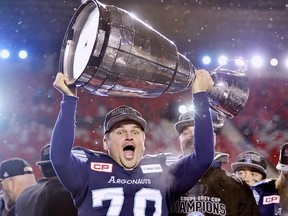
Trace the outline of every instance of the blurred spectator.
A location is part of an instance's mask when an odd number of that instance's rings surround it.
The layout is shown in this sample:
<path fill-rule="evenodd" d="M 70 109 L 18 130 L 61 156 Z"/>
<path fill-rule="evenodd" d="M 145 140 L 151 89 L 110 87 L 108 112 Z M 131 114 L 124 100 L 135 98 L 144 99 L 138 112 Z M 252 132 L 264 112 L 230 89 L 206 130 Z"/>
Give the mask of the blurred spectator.
<path fill-rule="evenodd" d="M 32 168 L 28 162 L 20 158 L 13 158 L 1 162 L 0 167 L 0 178 L 3 194 L 3 198 L 5 205 L 5 207 L 8 211 L 7 216 L 15 216 L 15 204 L 23 190 L 28 187 L 36 183 L 36 180 Z"/>
<path fill-rule="evenodd" d="M 41 150 L 41 160 L 36 163 L 40 168 L 44 177 L 38 180 L 36 184 L 27 188 L 23 191 L 19 197 L 16 204 L 16 216 L 74 216 L 78 215 L 77 210 L 74 206 L 72 198 L 70 193 L 62 186 L 57 177 L 53 169 L 50 159 L 50 144 L 44 146 Z"/>
<path fill-rule="evenodd" d="M 280 196 L 280 200 L 281 206 L 286 215 L 288 215 L 288 143 L 285 143 L 281 148 L 279 159 L 279 161 L 276 167 L 279 171 L 280 173 L 275 183 L 277 189 Z"/>
<path fill-rule="evenodd" d="M 224 153 L 216 153 L 212 164 L 208 170 L 198 183 L 184 195 L 179 198 L 172 206 L 169 216 L 200 215 L 212 216 L 213 215 L 217 216 L 221 215 L 232 216 L 238 215 L 239 216 L 256 216 L 260 215 L 251 190 L 247 184 L 246 184 L 238 178 L 227 173 L 227 171 L 222 168 L 221 169 L 222 163 L 227 163 L 229 155 Z M 190 111 L 179 117 L 179 121 L 175 124 L 175 128 L 179 134 L 179 139 L 181 147 L 182 157 L 194 151 L 194 122 L 193 120 L 194 112 Z M 212 118 L 214 131 L 221 128 L 224 124 L 224 118 L 212 110 Z M 216 133 L 215 136 L 216 141 Z"/>

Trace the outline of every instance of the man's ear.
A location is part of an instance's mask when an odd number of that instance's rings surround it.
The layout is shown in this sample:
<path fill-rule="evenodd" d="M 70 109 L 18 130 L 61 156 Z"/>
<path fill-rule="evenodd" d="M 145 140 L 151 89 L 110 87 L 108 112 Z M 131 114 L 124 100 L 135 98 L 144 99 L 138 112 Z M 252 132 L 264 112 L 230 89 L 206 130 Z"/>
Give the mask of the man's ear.
<path fill-rule="evenodd" d="M 107 135 L 104 135 L 103 140 L 103 147 L 105 151 L 108 151 L 108 140 Z"/>
<path fill-rule="evenodd" d="M 15 187 L 15 179 L 14 181 L 13 177 L 12 177 L 8 179 L 8 186 L 10 191 L 14 191 Z"/>

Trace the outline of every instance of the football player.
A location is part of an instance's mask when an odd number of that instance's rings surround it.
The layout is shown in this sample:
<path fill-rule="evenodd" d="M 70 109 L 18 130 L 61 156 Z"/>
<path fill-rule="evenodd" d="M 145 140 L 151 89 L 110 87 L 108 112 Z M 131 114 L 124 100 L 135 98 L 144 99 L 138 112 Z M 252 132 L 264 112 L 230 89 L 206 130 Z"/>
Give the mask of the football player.
<path fill-rule="evenodd" d="M 86 149 L 81 149 L 86 157 L 78 157 L 70 151 L 74 144 L 75 116 L 77 100 L 76 91 L 64 74 L 59 72 L 56 77 L 53 86 L 63 94 L 60 111 L 53 132 L 51 142 L 51 160 L 58 177 L 64 186 L 72 195 L 80 216 L 95 215 L 133 215 L 137 216 L 152 215 L 168 215 L 169 208 L 174 200 L 194 186 L 212 163 L 214 155 L 214 148 L 213 131 L 209 107 L 208 94 L 214 84 L 212 78 L 206 70 L 197 70 L 195 74 L 195 78 L 192 85 L 193 103 L 198 111 L 199 115 L 195 117 L 195 152 L 188 155 L 173 163 L 173 157 L 165 154 L 143 157 L 145 146 L 145 131 L 147 124 L 141 114 L 131 107 L 121 106 L 114 109 L 107 114 L 104 121 L 104 130 L 103 147 L 108 153 L 92 152 Z"/>

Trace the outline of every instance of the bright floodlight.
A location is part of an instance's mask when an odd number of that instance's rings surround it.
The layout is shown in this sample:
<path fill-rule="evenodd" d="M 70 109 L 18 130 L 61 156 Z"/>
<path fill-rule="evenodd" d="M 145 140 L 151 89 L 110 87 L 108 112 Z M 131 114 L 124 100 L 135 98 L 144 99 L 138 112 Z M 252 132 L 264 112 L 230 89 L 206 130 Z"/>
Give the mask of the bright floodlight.
<path fill-rule="evenodd" d="M 270 61 L 270 65 L 273 66 L 277 66 L 278 64 L 278 60 L 276 58 L 272 58 Z"/>
<path fill-rule="evenodd" d="M 235 60 L 235 64 L 240 67 L 242 67 L 246 65 L 246 63 L 244 59 L 238 58 L 236 59 Z"/>
<path fill-rule="evenodd" d="M 180 105 L 178 109 L 179 113 L 182 114 L 188 111 L 188 109 L 186 105 Z"/>
<path fill-rule="evenodd" d="M 24 59 L 26 59 L 28 55 L 28 54 L 25 50 L 21 50 L 18 54 L 19 58 Z"/>
<path fill-rule="evenodd" d="M 218 62 L 221 66 L 222 65 L 226 63 L 227 63 L 228 59 L 226 56 L 221 56 L 218 58 Z"/>
<path fill-rule="evenodd" d="M 192 103 L 190 106 L 184 105 L 183 104 L 179 106 L 178 110 L 180 114 L 183 114 L 189 111 L 194 111 L 194 106 Z"/>
<path fill-rule="evenodd" d="M 206 65 L 211 63 L 211 58 L 208 56 L 204 56 L 202 60 L 202 62 Z"/>
<path fill-rule="evenodd" d="M 194 111 L 195 108 L 193 104 L 191 104 L 188 108 L 189 111 Z"/>
<path fill-rule="evenodd" d="M 1 55 L 1 58 L 5 59 L 9 58 L 10 54 L 10 52 L 8 50 L 4 49 L 5 50 L 1 50 L 0 57 Z"/>
<path fill-rule="evenodd" d="M 288 57 L 285 61 L 285 66 L 288 67 Z"/>
<path fill-rule="evenodd" d="M 252 56 L 251 62 L 252 66 L 255 66 L 253 67 L 258 68 L 262 66 L 263 64 L 263 59 L 259 56 L 254 56 L 253 58 Z"/>

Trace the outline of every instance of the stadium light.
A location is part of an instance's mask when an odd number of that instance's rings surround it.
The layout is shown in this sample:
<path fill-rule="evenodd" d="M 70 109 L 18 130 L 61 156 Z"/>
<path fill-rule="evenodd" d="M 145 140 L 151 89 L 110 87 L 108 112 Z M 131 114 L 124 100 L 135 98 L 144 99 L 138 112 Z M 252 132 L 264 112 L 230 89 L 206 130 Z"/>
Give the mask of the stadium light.
<path fill-rule="evenodd" d="M 251 60 L 251 62 L 252 66 L 256 68 L 261 68 L 259 67 L 263 66 L 263 59 L 259 56 L 253 56 Z"/>
<path fill-rule="evenodd" d="M 204 56 L 202 60 L 202 62 L 206 65 L 210 64 L 211 62 L 211 58 L 208 56 Z"/>
<path fill-rule="evenodd" d="M 10 54 L 10 52 L 8 50 L 4 49 L 5 50 L 1 50 L 0 54 L 1 58 L 5 59 L 9 58 Z"/>
<path fill-rule="evenodd" d="M 288 57 L 285 61 L 285 66 L 288 67 Z"/>
<path fill-rule="evenodd" d="M 179 113 L 182 114 L 188 111 L 188 109 L 186 105 L 180 105 L 178 109 Z"/>
<path fill-rule="evenodd" d="M 178 109 L 179 113 L 182 114 L 187 112 L 188 111 L 194 110 L 195 109 L 193 104 L 189 105 L 190 106 L 186 105 L 183 104 L 179 106 Z"/>
<path fill-rule="evenodd" d="M 24 59 L 26 59 L 28 55 L 28 54 L 25 50 L 21 50 L 21 52 L 20 50 L 18 54 L 19 58 Z"/>
<path fill-rule="evenodd" d="M 226 56 L 220 56 L 218 59 L 218 61 L 219 65 L 223 65 L 223 64 L 227 63 L 228 59 Z"/>
<path fill-rule="evenodd" d="M 278 60 L 276 58 L 272 58 L 270 61 L 270 65 L 275 67 L 276 66 L 278 65 Z"/>
<path fill-rule="evenodd" d="M 235 58 L 235 64 L 240 67 L 242 67 L 246 65 L 246 64 L 245 60 L 241 58 L 237 58 L 236 60 Z"/>

